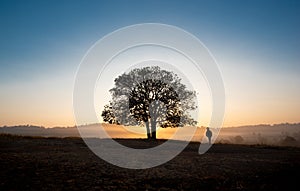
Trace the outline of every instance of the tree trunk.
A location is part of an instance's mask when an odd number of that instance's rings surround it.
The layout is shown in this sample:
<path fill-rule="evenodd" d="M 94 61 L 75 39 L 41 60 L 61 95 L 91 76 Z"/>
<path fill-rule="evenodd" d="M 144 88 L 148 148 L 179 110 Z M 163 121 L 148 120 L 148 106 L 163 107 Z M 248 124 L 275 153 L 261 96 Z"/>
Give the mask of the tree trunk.
<path fill-rule="evenodd" d="M 145 122 L 147 133 L 147 139 L 151 139 L 150 127 L 149 126 L 149 121 L 147 121 Z"/>
<path fill-rule="evenodd" d="M 156 121 L 154 120 L 152 121 L 151 119 L 151 125 L 152 137 L 151 138 L 155 140 L 156 140 Z"/>

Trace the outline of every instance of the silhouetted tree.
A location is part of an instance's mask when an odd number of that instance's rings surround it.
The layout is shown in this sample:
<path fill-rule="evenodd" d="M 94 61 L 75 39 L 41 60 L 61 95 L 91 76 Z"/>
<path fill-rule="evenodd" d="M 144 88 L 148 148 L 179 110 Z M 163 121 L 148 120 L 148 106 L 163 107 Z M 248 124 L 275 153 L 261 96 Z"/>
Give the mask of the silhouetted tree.
<path fill-rule="evenodd" d="M 238 135 L 234 137 L 234 142 L 238 144 L 240 144 L 244 142 L 244 140 L 242 136 Z"/>
<path fill-rule="evenodd" d="M 109 91 L 112 95 L 112 99 L 110 103 L 104 107 L 102 114 L 103 120 L 106 122 L 114 124 L 131 125 L 145 125 L 148 139 L 156 139 L 156 129 L 157 125 L 164 127 L 177 127 L 187 125 L 196 125 L 197 122 L 193 119 L 189 113 L 189 111 L 196 109 L 195 102 L 196 95 L 194 91 L 187 90 L 185 85 L 181 83 L 181 79 L 177 75 L 172 72 L 160 69 L 157 65 L 152 67 L 145 67 L 131 70 L 129 73 L 124 73 L 115 79 L 115 86 Z"/>
<path fill-rule="evenodd" d="M 111 104 L 107 105 L 106 106 L 105 104 L 104 109 L 102 113 L 102 116 L 104 121 L 109 123 L 112 124 L 119 124 L 119 123 L 116 119 L 112 110 Z"/>
<path fill-rule="evenodd" d="M 288 136 L 285 137 L 285 138 L 280 141 L 280 145 L 285 146 L 296 146 L 297 145 L 297 141 L 294 137 Z"/>

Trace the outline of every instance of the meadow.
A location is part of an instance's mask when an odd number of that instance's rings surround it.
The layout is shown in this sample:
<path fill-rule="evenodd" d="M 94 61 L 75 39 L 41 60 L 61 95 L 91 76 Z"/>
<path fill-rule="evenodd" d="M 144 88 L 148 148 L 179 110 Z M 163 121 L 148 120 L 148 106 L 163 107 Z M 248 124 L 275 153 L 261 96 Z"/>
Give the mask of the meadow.
<path fill-rule="evenodd" d="M 64 138 L 21 136 L 1 134 L 0 139 L 0 190 L 118 190 L 292 190 L 297 187 L 297 180 L 300 167 L 300 149 L 295 147 L 231 144 L 214 144 L 208 152 L 202 155 L 198 154 L 199 142 L 191 142 L 183 152 L 170 161 L 162 165 L 144 170 L 134 170 L 117 167 L 99 158 L 87 148 L 81 138 L 75 137 Z M 142 139 L 115 139 L 120 143 L 130 147 L 148 148 L 161 144 L 165 140 L 149 141 Z"/>

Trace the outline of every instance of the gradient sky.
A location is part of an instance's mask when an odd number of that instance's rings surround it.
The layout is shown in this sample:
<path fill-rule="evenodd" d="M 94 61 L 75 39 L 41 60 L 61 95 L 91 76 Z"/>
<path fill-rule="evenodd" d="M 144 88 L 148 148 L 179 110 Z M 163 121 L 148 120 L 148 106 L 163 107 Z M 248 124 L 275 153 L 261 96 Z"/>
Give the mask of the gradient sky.
<path fill-rule="evenodd" d="M 87 50 L 98 40 L 105 35 L 119 28 L 134 24 L 149 22 L 169 24 L 182 28 L 198 37 L 208 48 L 216 58 L 223 76 L 226 89 L 227 101 L 227 106 L 224 126 L 233 126 L 250 124 L 292 122 L 300 122 L 300 61 L 300 1 L 294 1 L 166 1 L 145 1 L 141 0 L 133 1 L 36 1 L 9 1 L 1 0 L 0 5 L 0 125 L 8 125 L 31 124 L 50 127 L 59 125 L 64 126 L 74 124 L 72 105 L 72 92 L 76 70 Z"/>

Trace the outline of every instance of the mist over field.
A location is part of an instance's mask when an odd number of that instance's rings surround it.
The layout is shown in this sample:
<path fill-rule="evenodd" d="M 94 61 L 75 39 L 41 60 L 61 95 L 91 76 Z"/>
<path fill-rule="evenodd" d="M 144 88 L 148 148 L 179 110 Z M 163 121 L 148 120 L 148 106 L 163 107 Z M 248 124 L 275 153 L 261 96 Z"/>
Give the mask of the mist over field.
<path fill-rule="evenodd" d="M 263 124 L 251 126 L 227 127 L 222 128 L 218 136 L 212 128 L 213 136 L 217 136 L 215 143 L 232 144 L 258 144 L 265 145 L 288 146 L 300 146 L 300 123 L 291 124 L 287 123 L 282 124 L 268 125 Z M 6 126 L 0 127 L 0 133 L 28 136 L 57 137 L 80 137 L 77 127 L 60 127 L 46 128 L 41 126 L 23 125 L 19 126 Z M 118 125 L 105 124 L 101 124 L 108 135 L 113 138 L 146 138 L 145 129 L 146 128 L 137 126 L 126 127 Z M 159 128 L 157 133 L 158 139 L 170 139 L 177 130 L 177 128 Z M 95 137 L 99 133 L 98 129 L 100 129 L 100 124 L 91 124 L 89 125 L 80 126 L 80 128 L 84 128 L 88 133 L 87 137 Z M 192 139 L 195 142 L 207 142 L 205 135 L 206 127 L 198 127 Z M 189 135 L 188 126 L 183 128 L 188 130 L 179 135 L 179 140 L 186 140 Z M 138 132 L 140 133 L 133 133 Z"/>

